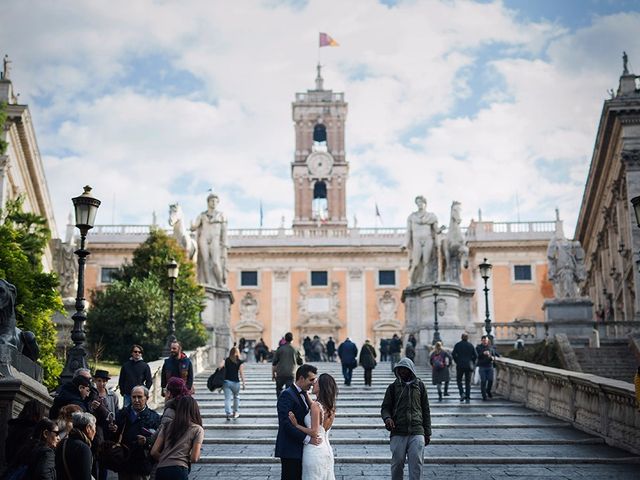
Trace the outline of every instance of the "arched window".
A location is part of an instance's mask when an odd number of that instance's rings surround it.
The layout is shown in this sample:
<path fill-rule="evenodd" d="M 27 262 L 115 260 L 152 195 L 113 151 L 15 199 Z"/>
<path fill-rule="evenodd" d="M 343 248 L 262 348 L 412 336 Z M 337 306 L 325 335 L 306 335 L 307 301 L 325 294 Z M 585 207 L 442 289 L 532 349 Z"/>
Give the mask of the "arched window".
<path fill-rule="evenodd" d="M 314 142 L 322 142 L 326 143 L 327 139 L 326 128 L 324 124 L 320 123 L 319 123 L 315 125 L 313 134 L 313 138 Z"/>
<path fill-rule="evenodd" d="M 327 151 L 327 136 L 326 129 L 325 125 L 321 123 L 317 123 L 314 128 L 313 135 L 313 151 Z"/>
<path fill-rule="evenodd" d="M 313 219 L 326 220 L 328 217 L 327 187 L 324 181 L 319 181 L 315 183 L 314 188 L 312 208 L 313 212 Z"/>

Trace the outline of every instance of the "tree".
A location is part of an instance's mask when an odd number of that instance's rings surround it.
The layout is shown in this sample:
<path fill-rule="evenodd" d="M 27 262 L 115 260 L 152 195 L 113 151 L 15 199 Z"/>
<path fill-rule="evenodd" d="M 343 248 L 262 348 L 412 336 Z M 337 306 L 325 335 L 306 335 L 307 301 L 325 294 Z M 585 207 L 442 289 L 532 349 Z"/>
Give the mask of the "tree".
<path fill-rule="evenodd" d="M 175 286 L 175 299 L 174 314 L 176 322 L 176 337 L 182 342 L 184 349 L 191 349 L 206 344 L 207 335 L 200 318 L 205 299 L 203 289 L 196 281 L 194 264 L 187 259 L 183 249 L 161 229 L 153 229 L 145 242 L 135 250 L 131 263 L 125 264 L 114 277 L 115 281 L 104 290 L 95 292 L 92 297 L 92 307 L 88 314 L 88 336 L 90 343 L 105 343 L 104 359 L 122 361 L 128 358 L 131 344 L 138 343 L 144 347 L 146 359 L 156 360 L 161 354 L 168 331 L 169 300 L 168 296 L 169 282 L 166 265 L 173 258 L 179 263 L 180 271 Z"/>
<path fill-rule="evenodd" d="M 62 369 L 62 364 L 55 355 L 56 343 L 56 330 L 52 318 L 55 313 L 64 311 L 62 300 L 57 290 L 58 280 L 55 273 L 43 273 L 42 258 L 44 250 L 50 239 L 50 232 L 43 217 L 32 213 L 24 212 L 22 208 L 23 198 L 7 202 L 4 210 L 0 212 L 0 277 L 13 284 L 17 288 L 16 313 L 18 327 L 34 333 L 40 347 L 40 356 L 39 360 L 44 372 L 44 384 L 51 389 L 57 385 L 58 377 Z"/>

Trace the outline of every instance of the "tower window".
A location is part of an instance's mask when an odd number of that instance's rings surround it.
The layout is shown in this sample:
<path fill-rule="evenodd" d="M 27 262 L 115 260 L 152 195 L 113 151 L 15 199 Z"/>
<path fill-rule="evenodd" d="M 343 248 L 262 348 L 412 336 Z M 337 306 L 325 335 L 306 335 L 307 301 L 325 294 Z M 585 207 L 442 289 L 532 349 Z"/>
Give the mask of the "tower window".
<path fill-rule="evenodd" d="M 325 220 L 328 216 L 327 189 L 325 182 L 321 181 L 315 182 L 314 189 L 313 202 L 312 206 L 313 212 L 313 217 L 316 219 Z"/>
<path fill-rule="evenodd" d="M 322 143 L 326 143 L 327 141 L 327 136 L 326 129 L 325 125 L 324 125 L 320 123 L 315 125 L 313 135 L 313 141 L 315 142 Z"/>

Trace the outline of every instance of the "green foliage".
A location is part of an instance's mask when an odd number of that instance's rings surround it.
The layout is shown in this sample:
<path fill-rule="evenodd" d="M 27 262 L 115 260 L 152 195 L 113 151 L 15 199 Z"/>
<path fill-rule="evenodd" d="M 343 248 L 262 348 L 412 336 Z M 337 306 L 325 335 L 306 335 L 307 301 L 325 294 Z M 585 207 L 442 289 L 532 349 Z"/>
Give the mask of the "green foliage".
<path fill-rule="evenodd" d="M 180 271 L 175 286 L 174 316 L 176 321 L 176 336 L 187 350 L 206 344 L 207 335 L 199 317 L 204 305 L 204 291 L 196 282 L 194 263 L 188 261 L 183 250 L 173 239 L 158 229 L 152 231 L 148 239 L 135 250 L 131 263 L 123 266 L 120 272 L 114 275 L 115 281 L 104 290 L 94 294 L 91 302 L 93 306 L 88 315 L 88 336 L 91 343 L 103 343 L 107 345 L 103 357 L 108 360 L 123 362 L 128 358 L 131 344 L 139 342 L 145 349 L 145 358 L 150 361 L 159 358 L 168 332 L 169 298 L 168 293 L 170 282 L 167 276 L 167 263 L 173 258 L 179 263 Z"/>
<path fill-rule="evenodd" d="M 43 273 L 42 256 L 50 236 L 45 220 L 37 215 L 23 212 L 22 207 L 23 200 L 20 198 L 14 201 L 7 201 L 4 211 L 0 213 L 0 276 L 17 287 L 16 315 L 18 328 L 31 331 L 35 334 L 40 347 L 40 363 L 44 371 L 44 384 L 51 389 L 56 386 L 62 365 L 55 355 L 56 341 L 56 330 L 52 318 L 54 313 L 64 311 L 61 297 L 57 290 L 58 280 L 54 273 Z"/>
<path fill-rule="evenodd" d="M 3 131 L 4 126 L 6 121 L 6 102 L 0 102 L 0 132 Z M 7 142 L 0 138 L 0 155 L 3 155 L 6 151 L 8 144 Z"/>
<path fill-rule="evenodd" d="M 506 353 L 505 356 L 509 358 L 556 368 L 562 368 L 561 362 L 557 352 L 557 348 L 554 342 L 542 341 L 534 344 L 525 346 L 525 348 L 520 350 L 514 349 Z"/>

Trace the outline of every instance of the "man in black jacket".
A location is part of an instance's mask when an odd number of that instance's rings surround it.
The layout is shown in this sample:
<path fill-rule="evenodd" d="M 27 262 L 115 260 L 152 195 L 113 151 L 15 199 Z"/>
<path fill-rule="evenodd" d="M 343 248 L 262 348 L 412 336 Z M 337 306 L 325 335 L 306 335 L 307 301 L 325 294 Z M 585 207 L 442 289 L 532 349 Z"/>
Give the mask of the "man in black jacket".
<path fill-rule="evenodd" d="M 119 478 L 129 480 L 141 480 L 148 479 L 152 469 L 153 463 L 149 455 L 152 445 L 154 436 L 160 425 L 161 419 L 159 414 L 147 406 L 149 395 L 148 389 L 142 385 L 132 388 L 131 395 L 132 401 L 131 405 L 119 411 L 116 418 L 117 430 L 114 435 L 116 439 L 123 431 L 122 443 L 129 447 L 130 455 L 128 464 L 124 472 L 119 472 Z"/>
<path fill-rule="evenodd" d="M 483 400 L 487 400 L 487 398 L 492 398 L 492 394 L 491 390 L 494 378 L 493 366 L 493 362 L 496 356 L 499 356 L 491 344 L 488 335 L 481 336 L 481 343 L 475 347 L 478 357 L 478 366 L 479 370 L 481 391 Z"/>
<path fill-rule="evenodd" d="M 476 350 L 468 340 L 468 334 L 464 332 L 461 336 L 461 341 L 456 344 L 452 352 L 452 356 L 456 364 L 456 378 L 460 396 L 460 402 L 470 403 L 470 392 L 471 376 L 474 369 L 477 358 Z M 462 381 L 463 375 L 465 379 L 465 388 L 463 392 Z"/>
<path fill-rule="evenodd" d="M 400 359 L 401 352 L 403 344 L 402 341 L 397 334 L 394 334 L 391 340 L 389 341 L 388 352 L 391 358 L 391 369 L 394 373 L 394 368 Z"/>
<path fill-rule="evenodd" d="M 120 392 L 123 396 L 124 402 L 123 407 L 128 407 L 131 403 L 131 390 L 138 385 L 143 385 L 147 388 L 151 388 L 152 380 L 150 369 L 147 363 L 143 360 L 143 349 L 140 345 L 134 344 L 131 349 L 131 357 L 122 365 L 118 380 L 118 384 Z"/>

